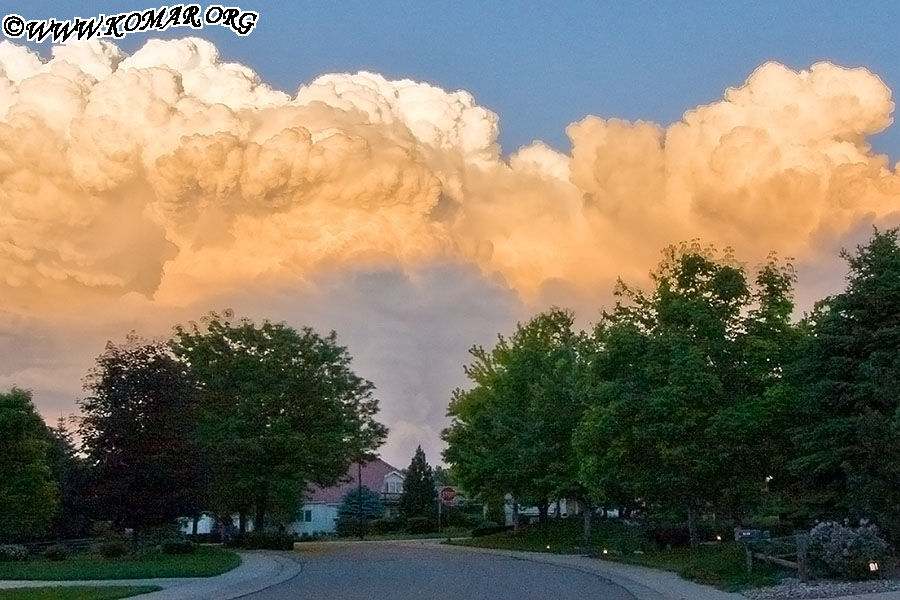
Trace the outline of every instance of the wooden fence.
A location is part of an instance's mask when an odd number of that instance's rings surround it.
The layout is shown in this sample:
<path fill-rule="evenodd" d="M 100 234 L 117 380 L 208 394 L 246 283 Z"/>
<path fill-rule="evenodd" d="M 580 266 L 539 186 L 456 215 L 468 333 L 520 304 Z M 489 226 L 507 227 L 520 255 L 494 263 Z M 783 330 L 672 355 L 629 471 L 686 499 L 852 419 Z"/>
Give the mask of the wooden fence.
<path fill-rule="evenodd" d="M 809 539 L 807 534 L 798 534 L 791 536 L 772 538 L 761 538 L 741 540 L 744 546 L 746 554 L 746 563 L 748 572 L 752 571 L 753 561 L 756 560 L 795 570 L 802 581 L 808 581 L 810 577 L 810 572 L 807 552 Z"/>

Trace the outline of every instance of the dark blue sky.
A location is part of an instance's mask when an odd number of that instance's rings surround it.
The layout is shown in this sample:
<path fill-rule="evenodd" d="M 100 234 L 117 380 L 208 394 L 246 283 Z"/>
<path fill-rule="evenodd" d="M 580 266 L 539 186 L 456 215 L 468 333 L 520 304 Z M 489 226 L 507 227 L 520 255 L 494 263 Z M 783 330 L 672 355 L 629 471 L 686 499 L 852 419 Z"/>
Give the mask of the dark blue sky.
<path fill-rule="evenodd" d="M 261 19 L 254 33 L 242 38 L 223 28 L 208 28 L 198 32 L 179 28 L 157 37 L 174 37 L 194 33 L 216 42 L 224 58 L 250 65 L 270 84 L 293 94 L 299 85 L 325 72 L 372 70 L 391 78 L 409 78 L 426 81 L 447 89 L 467 89 L 483 105 L 499 113 L 504 153 L 539 138 L 561 149 L 569 148 L 564 127 L 588 114 L 671 123 L 687 109 L 719 99 L 727 86 L 740 85 L 753 69 L 769 59 L 803 69 L 822 59 L 846 66 L 865 66 L 877 74 L 894 91 L 900 90 L 900 2 L 893 0 L 859 3 L 834 1 L 750 2 L 626 2 L 615 4 L 583 0 L 558 3 L 529 1 L 484 3 L 468 0 L 450 2 L 309 0 L 293 2 L 240 0 L 241 7 L 258 11 Z M 134 1 L 96 2 L 56 0 L 34 2 L 16 10 L 26 18 L 67 18 L 150 8 L 154 4 Z M 900 126 L 895 125 L 873 140 L 877 149 L 890 155 L 892 164 L 900 158 Z M 119 44 L 127 51 L 134 51 L 150 34 L 132 34 Z"/>

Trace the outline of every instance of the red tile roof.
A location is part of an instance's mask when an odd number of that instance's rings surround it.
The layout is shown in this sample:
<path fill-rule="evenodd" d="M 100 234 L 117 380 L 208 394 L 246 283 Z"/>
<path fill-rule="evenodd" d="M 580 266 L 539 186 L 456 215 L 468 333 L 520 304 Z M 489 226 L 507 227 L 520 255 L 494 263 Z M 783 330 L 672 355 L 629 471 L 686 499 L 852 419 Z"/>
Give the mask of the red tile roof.
<path fill-rule="evenodd" d="M 329 487 L 309 486 L 306 502 L 315 502 L 339 504 L 348 491 L 357 490 L 357 463 L 352 463 L 348 469 L 347 473 L 337 485 Z M 361 475 L 362 485 L 377 493 L 381 494 L 385 476 L 394 471 L 400 471 L 379 458 L 377 458 L 363 465 Z"/>

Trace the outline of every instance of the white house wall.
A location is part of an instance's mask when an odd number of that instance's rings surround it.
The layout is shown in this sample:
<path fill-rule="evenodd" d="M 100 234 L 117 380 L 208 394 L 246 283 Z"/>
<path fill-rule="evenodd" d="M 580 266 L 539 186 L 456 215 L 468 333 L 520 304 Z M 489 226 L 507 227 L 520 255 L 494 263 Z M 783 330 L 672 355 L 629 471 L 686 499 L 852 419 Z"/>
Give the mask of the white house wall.
<path fill-rule="evenodd" d="M 335 521 L 338 515 L 338 507 L 334 505 L 318 503 L 304 504 L 299 513 L 299 518 L 288 526 L 287 530 L 298 535 L 306 534 L 311 535 L 315 533 L 331 533 L 335 531 Z M 311 521 L 305 521 L 305 511 L 310 511 Z"/>

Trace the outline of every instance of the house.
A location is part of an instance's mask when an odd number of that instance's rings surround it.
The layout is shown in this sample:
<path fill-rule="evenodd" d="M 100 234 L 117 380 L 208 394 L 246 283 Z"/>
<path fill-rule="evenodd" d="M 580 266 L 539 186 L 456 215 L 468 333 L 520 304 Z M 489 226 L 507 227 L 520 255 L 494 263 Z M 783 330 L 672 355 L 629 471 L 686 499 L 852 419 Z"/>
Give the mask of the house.
<path fill-rule="evenodd" d="M 356 463 L 351 464 L 346 474 L 336 485 L 328 487 L 311 486 L 309 493 L 298 515 L 298 519 L 286 528 L 296 535 L 334 532 L 339 507 L 346 493 L 357 490 L 360 478 L 363 486 L 379 495 L 384 507 L 386 517 L 397 516 L 399 500 L 403 490 L 404 476 L 402 472 L 379 458 L 377 458 L 359 467 Z"/>

